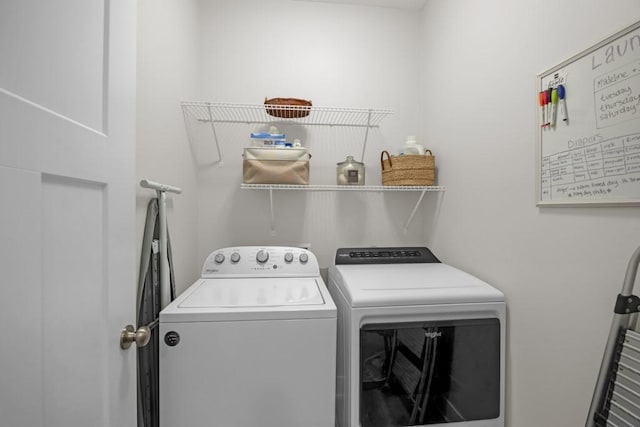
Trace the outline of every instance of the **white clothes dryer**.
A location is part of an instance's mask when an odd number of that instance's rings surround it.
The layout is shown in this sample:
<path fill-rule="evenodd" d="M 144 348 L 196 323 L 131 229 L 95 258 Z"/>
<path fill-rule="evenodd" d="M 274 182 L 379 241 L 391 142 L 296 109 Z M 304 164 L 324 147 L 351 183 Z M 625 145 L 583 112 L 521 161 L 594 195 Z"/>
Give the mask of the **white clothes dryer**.
<path fill-rule="evenodd" d="M 160 312 L 160 427 L 188 426 L 193 427 L 335 427 L 336 308 L 320 275 L 316 257 L 308 250 L 290 247 L 231 247 L 217 250 L 210 254 L 202 268 L 202 277 Z"/>
<path fill-rule="evenodd" d="M 405 247 L 401 248 L 346 248 L 337 250 L 335 261 L 329 270 L 328 286 L 338 309 L 337 406 L 338 427 L 422 426 L 463 427 L 504 427 L 505 343 L 505 305 L 503 293 L 488 284 L 460 270 L 442 263 L 426 247 Z"/>

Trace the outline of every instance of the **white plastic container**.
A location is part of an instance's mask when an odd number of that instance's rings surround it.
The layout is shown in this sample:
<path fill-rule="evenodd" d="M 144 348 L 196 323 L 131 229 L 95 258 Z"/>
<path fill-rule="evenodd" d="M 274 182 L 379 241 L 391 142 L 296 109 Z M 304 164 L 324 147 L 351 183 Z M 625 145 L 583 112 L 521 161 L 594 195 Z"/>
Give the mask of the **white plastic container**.
<path fill-rule="evenodd" d="M 408 136 L 404 146 L 401 147 L 399 151 L 399 155 L 425 155 L 425 147 L 417 143 L 415 136 Z"/>

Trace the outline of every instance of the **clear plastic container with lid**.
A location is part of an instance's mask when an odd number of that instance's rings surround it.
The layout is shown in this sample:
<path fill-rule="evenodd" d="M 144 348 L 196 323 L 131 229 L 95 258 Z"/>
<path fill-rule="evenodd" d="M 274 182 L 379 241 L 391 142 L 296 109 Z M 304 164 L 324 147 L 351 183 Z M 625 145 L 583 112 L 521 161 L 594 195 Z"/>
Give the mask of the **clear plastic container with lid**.
<path fill-rule="evenodd" d="M 408 136 L 404 146 L 401 147 L 399 151 L 399 155 L 425 155 L 425 149 L 422 145 L 417 143 L 415 136 Z"/>
<path fill-rule="evenodd" d="M 280 132 L 275 126 L 271 126 L 268 132 L 263 132 L 251 133 L 250 135 L 253 147 L 259 147 L 280 146 L 284 147 L 285 141 L 285 134 Z"/>
<path fill-rule="evenodd" d="M 346 160 L 337 164 L 337 185 L 364 185 L 365 181 L 365 167 L 363 163 L 354 160 L 353 156 L 347 156 Z"/>

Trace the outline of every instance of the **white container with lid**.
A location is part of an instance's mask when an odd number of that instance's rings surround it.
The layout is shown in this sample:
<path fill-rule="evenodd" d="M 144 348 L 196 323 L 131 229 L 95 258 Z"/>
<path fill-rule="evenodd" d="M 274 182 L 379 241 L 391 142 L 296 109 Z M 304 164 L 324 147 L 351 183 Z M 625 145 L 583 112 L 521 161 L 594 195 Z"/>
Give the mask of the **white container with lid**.
<path fill-rule="evenodd" d="M 425 147 L 417 143 L 415 136 L 408 136 L 404 146 L 401 147 L 399 151 L 399 155 L 425 155 Z"/>

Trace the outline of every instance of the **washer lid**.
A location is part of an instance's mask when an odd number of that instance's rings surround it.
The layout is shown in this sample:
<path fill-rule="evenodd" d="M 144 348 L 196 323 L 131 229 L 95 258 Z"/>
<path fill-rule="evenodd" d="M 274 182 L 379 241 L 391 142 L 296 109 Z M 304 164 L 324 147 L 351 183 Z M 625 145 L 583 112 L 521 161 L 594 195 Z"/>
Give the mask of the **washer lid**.
<path fill-rule="evenodd" d="M 288 319 L 303 318 L 336 317 L 335 306 L 321 278 L 295 278 L 285 277 L 255 278 L 239 277 L 235 278 L 201 279 L 195 283 L 160 313 L 160 321 L 190 322 L 199 321 Z"/>
<path fill-rule="evenodd" d="M 351 307 L 375 307 L 486 302 L 504 302 L 504 295 L 498 290 L 469 274 L 448 265 L 440 263 L 428 264 L 368 265 L 339 265 L 330 267 L 329 279 L 332 286 L 337 286 Z"/>
<path fill-rule="evenodd" d="M 263 278 L 259 279 L 243 278 L 206 280 L 177 306 L 181 308 L 204 308 L 219 307 L 236 308 L 259 307 L 274 307 L 324 304 L 324 301 L 314 278 Z"/>

